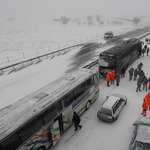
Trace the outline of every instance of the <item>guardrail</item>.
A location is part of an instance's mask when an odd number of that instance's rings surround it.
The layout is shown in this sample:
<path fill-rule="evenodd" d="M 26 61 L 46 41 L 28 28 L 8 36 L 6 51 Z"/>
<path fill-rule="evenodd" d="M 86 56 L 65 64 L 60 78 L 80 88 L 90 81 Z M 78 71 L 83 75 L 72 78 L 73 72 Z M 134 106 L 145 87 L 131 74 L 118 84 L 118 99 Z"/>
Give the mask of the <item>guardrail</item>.
<path fill-rule="evenodd" d="M 12 68 L 16 67 L 15 66 L 29 62 L 34 62 L 32 61 L 38 60 L 40 63 L 41 59 L 42 59 L 51 55 L 53 55 L 60 52 L 64 51 L 73 47 L 81 46 L 87 44 L 85 43 L 81 43 L 83 44 L 79 44 L 71 46 L 66 48 L 62 48 L 62 49 L 49 53 L 43 54 L 43 55 L 28 59 L 24 61 L 19 62 L 11 65 L 5 66 L 7 67 L 0 68 L 0 75 L 2 75 L 5 69 L 6 70 Z M 96 60 L 92 62 L 87 65 L 83 66 L 83 68 L 90 68 L 99 63 L 99 59 Z M 150 34 L 150 32 L 147 33 L 137 38 L 139 38 L 140 39 Z M 93 46 L 94 45 L 90 46 L 87 48 L 93 47 Z M 96 45 L 103 45 L 100 43 L 98 44 Z"/>
<path fill-rule="evenodd" d="M 42 59 L 46 57 L 49 57 L 50 55 L 54 55 L 60 52 L 62 52 L 71 48 L 84 45 L 86 44 L 84 42 L 83 44 L 79 44 L 71 46 L 64 48 L 61 49 L 53 52 L 48 53 L 35 57 L 29 59 L 16 63 L 9 65 L 5 67 L 1 68 L 0 69 L 1 72 L 5 72 L 3 71 L 6 70 L 10 68 L 14 68 L 15 66 L 29 62 L 33 62 L 33 61 Z"/>

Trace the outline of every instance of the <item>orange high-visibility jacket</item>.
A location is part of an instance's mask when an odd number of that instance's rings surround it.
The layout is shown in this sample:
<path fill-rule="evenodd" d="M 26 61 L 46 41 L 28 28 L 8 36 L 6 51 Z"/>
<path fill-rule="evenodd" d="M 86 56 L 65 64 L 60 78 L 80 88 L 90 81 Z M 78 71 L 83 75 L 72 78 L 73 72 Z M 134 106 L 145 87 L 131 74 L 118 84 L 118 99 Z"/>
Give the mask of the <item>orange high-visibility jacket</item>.
<path fill-rule="evenodd" d="M 146 98 L 144 98 L 144 99 L 142 107 L 143 105 L 143 109 L 146 109 L 147 111 L 148 107 L 148 103 Z"/>
<path fill-rule="evenodd" d="M 115 77 L 115 73 L 112 71 L 110 74 L 110 78 L 113 80 Z"/>
<path fill-rule="evenodd" d="M 148 95 L 144 96 L 147 98 L 148 105 L 150 105 L 150 93 L 149 91 Z"/>
<path fill-rule="evenodd" d="M 106 76 L 106 81 L 110 81 L 110 73 L 108 72 Z"/>

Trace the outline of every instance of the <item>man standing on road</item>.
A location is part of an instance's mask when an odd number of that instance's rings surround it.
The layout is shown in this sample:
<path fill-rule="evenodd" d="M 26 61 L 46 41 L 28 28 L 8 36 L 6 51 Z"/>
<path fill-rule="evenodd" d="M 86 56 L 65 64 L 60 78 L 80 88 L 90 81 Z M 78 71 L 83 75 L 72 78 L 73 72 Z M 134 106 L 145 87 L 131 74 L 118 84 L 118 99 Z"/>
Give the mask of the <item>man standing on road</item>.
<path fill-rule="evenodd" d="M 147 90 L 148 78 L 147 80 L 146 76 L 144 76 L 143 81 L 143 91 L 145 88 L 146 92 Z"/>
<path fill-rule="evenodd" d="M 130 68 L 129 73 L 129 81 L 133 79 L 132 78 L 134 70 L 133 68 Z"/>
<path fill-rule="evenodd" d="M 134 80 L 136 81 L 138 73 L 137 67 L 134 71 Z"/>
<path fill-rule="evenodd" d="M 140 75 L 137 81 L 137 87 L 136 92 L 141 91 L 141 88 L 140 90 L 142 82 L 142 77 Z"/>
<path fill-rule="evenodd" d="M 116 75 L 116 86 L 119 86 L 120 78 L 120 76 L 118 72 Z"/>
<path fill-rule="evenodd" d="M 144 58 L 145 49 L 143 47 L 142 52 Z"/>
<path fill-rule="evenodd" d="M 139 72 L 140 71 L 141 71 L 143 64 L 144 63 L 140 63 L 137 67 Z"/>
<path fill-rule="evenodd" d="M 78 129 L 78 126 L 81 130 L 82 126 L 80 125 L 79 124 L 81 120 L 79 116 L 75 111 L 73 114 L 73 118 L 72 121 L 74 124 L 75 128 L 74 132 L 75 131 Z"/>
<path fill-rule="evenodd" d="M 142 112 L 143 116 L 146 116 L 146 112 L 148 108 L 147 98 L 145 97 L 143 100 L 143 106 L 142 104 L 143 110 Z"/>
<path fill-rule="evenodd" d="M 147 57 L 149 53 L 149 46 L 147 49 Z"/>
<path fill-rule="evenodd" d="M 110 73 L 108 72 L 106 76 L 107 85 L 109 88 L 110 84 L 109 86 L 110 77 Z"/>
<path fill-rule="evenodd" d="M 115 73 L 112 71 L 111 70 L 110 76 L 111 84 L 114 84 Z"/>
<path fill-rule="evenodd" d="M 150 111 L 150 93 L 149 91 L 148 95 L 145 96 L 147 99 L 149 109 Z"/>

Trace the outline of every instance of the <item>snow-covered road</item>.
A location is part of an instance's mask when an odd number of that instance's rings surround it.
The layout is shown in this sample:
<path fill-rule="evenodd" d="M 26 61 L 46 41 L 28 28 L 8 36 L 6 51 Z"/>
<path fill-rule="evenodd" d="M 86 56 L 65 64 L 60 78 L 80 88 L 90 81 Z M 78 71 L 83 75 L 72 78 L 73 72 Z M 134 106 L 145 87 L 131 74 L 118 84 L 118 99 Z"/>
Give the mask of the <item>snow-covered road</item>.
<path fill-rule="evenodd" d="M 92 104 L 90 109 L 84 113 L 81 117 L 81 125 L 83 126 L 81 130 L 79 130 L 75 133 L 73 124 L 63 135 L 62 134 L 60 141 L 51 149 L 54 150 L 108 150 L 128 150 L 131 138 L 132 128 L 133 130 L 133 124 L 136 119 L 141 116 L 143 99 L 148 92 L 150 92 L 150 90 L 146 91 L 136 92 L 137 81 L 133 81 L 133 80 L 129 82 L 128 68 L 125 78 L 122 78 L 119 86 L 113 85 L 109 85 L 111 86 L 107 88 L 105 80 L 104 81 L 100 86 L 100 95 L 98 99 Z M 111 94 L 114 93 L 119 93 L 127 96 L 128 100 L 127 104 L 123 109 L 121 113 L 118 118 L 118 120 L 112 123 L 107 122 L 99 120 L 97 117 L 97 112 L 99 108 L 99 107 L 104 100 L 107 95 Z M 132 65 L 133 68 L 136 68 L 139 63 L 141 62 L 144 64 L 143 69 L 147 77 L 150 77 L 149 66 L 150 68 L 150 56 L 144 56 L 146 57 L 142 57 L 135 61 Z M 146 115 L 150 117 L 150 111 L 148 111 Z"/>

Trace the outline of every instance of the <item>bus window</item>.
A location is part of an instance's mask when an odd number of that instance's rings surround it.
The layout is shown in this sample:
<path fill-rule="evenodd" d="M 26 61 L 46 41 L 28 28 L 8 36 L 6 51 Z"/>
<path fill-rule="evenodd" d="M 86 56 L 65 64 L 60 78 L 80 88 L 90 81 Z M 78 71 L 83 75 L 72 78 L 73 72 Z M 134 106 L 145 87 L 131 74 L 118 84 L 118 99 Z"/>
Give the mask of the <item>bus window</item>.
<path fill-rule="evenodd" d="M 94 82 L 95 86 L 98 86 L 99 85 L 99 81 L 97 75 L 94 75 Z"/>
<path fill-rule="evenodd" d="M 88 89 L 93 86 L 93 79 L 91 78 L 87 80 L 86 85 L 86 89 Z"/>
<path fill-rule="evenodd" d="M 2 142 L 2 144 L 3 150 L 14 150 L 18 148 L 21 144 L 21 142 L 18 135 L 17 134 L 16 132 L 15 134 L 13 134 L 8 138 Z"/>
<path fill-rule="evenodd" d="M 80 85 L 76 88 L 75 88 L 74 92 L 75 98 L 76 99 L 80 96 L 86 91 L 85 84 L 86 83 L 84 83 Z"/>
<path fill-rule="evenodd" d="M 44 123 L 46 124 L 47 123 L 53 118 L 56 116 L 57 116 L 57 114 L 63 110 L 62 101 L 61 100 L 56 103 L 52 105 L 54 106 L 52 106 L 48 109 L 45 111 L 44 111 L 42 115 L 44 119 Z"/>
<path fill-rule="evenodd" d="M 73 92 L 70 93 L 63 98 L 64 107 L 66 107 L 70 105 L 74 100 Z"/>
<path fill-rule="evenodd" d="M 53 118 L 56 116 L 57 116 L 57 107 L 55 105 L 55 104 L 52 106 L 43 113 L 42 115 L 44 119 L 44 123 L 46 124 L 47 123 Z"/>
<path fill-rule="evenodd" d="M 22 142 L 22 143 L 29 139 L 34 133 L 34 132 L 31 125 L 29 124 L 26 125 L 19 130 L 19 134 L 21 138 Z"/>
<path fill-rule="evenodd" d="M 33 128 L 34 132 L 37 132 L 44 124 L 42 120 L 42 118 L 43 117 L 39 116 L 37 117 L 33 120 L 31 122 L 32 130 Z"/>

